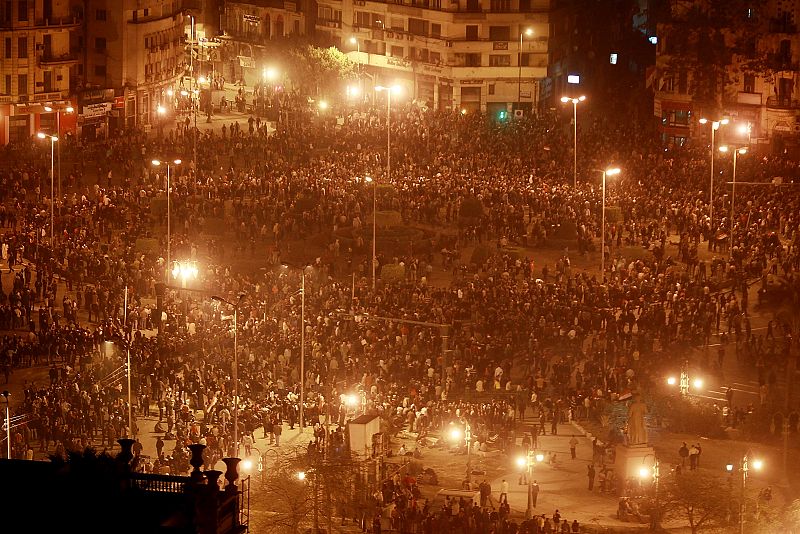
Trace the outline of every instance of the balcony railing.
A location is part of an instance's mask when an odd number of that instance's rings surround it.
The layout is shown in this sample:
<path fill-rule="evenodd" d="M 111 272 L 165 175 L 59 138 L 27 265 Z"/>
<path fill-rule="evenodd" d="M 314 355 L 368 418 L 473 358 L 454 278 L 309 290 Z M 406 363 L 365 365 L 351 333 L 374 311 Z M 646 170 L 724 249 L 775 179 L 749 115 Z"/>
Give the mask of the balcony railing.
<path fill-rule="evenodd" d="M 772 96 L 767 97 L 767 107 L 783 109 L 800 109 L 800 100 L 794 99 L 788 97 Z"/>
<path fill-rule="evenodd" d="M 31 21 L 0 20 L 0 28 L 38 29 L 57 28 L 78 27 L 82 22 L 81 16 L 76 15 L 71 15 L 60 17 L 53 17 L 46 19 L 42 18 L 38 18 Z"/>
<path fill-rule="evenodd" d="M 39 59 L 39 63 L 43 65 L 47 65 L 66 64 L 73 63 L 78 61 L 78 57 L 76 53 L 70 53 L 66 54 L 62 54 L 57 56 L 50 54 L 43 54 Z"/>
<path fill-rule="evenodd" d="M 131 486 L 139 490 L 143 491 L 165 493 L 174 493 L 178 494 L 185 493 L 188 485 L 191 483 L 190 477 L 186 477 L 146 473 L 131 473 L 130 478 Z"/>

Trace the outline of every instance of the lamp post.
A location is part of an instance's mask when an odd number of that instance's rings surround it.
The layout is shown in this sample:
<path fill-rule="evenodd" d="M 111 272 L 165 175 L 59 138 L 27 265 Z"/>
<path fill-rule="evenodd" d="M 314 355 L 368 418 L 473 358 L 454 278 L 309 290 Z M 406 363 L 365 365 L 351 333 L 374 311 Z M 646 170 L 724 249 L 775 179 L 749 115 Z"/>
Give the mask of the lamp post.
<path fill-rule="evenodd" d="M 602 219 L 601 228 L 601 280 L 605 275 L 605 219 L 605 210 L 606 188 L 606 180 L 607 176 L 612 176 L 617 175 L 621 172 L 619 168 L 609 168 L 597 171 L 602 173 L 602 212 L 601 221 Z"/>
<path fill-rule="evenodd" d="M 450 437 L 454 443 L 460 444 L 462 440 L 465 442 L 467 450 L 466 479 L 466 484 L 471 485 L 471 437 L 471 427 L 469 422 L 465 420 L 465 425 L 463 430 L 456 426 L 452 427 L 450 431 Z"/>
<path fill-rule="evenodd" d="M 239 408 L 238 389 L 238 309 L 244 294 L 240 294 L 238 299 L 235 304 L 219 296 L 213 295 L 212 300 L 229 305 L 234 309 L 234 351 L 232 375 L 233 385 L 234 408 L 233 412 L 234 432 L 234 457 L 238 457 L 239 451 L 238 426 L 238 412 Z"/>
<path fill-rule="evenodd" d="M 60 148 L 60 143 L 56 151 L 57 155 L 58 179 L 58 183 L 57 192 L 61 198 L 61 171 Z M 62 111 L 61 109 L 56 110 L 57 126 L 56 137 L 61 138 L 60 118 Z M 74 113 L 74 108 L 71 106 L 67 106 L 63 111 L 68 114 Z M 45 106 L 44 109 L 47 112 L 52 112 L 54 109 L 49 106 Z"/>
<path fill-rule="evenodd" d="M 169 280 L 169 275 L 171 268 L 171 204 L 170 200 L 171 194 L 171 186 L 170 182 L 171 176 L 171 169 L 172 165 L 180 165 L 183 161 L 177 158 L 171 162 L 155 159 L 151 162 L 154 166 L 158 167 L 165 163 L 167 170 L 167 182 L 166 186 L 167 208 L 167 255 L 165 269 L 165 276 L 167 283 Z"/>
<path fill-rule="evenodd" d="M 199 271 L 196 262 L 190 261 L 175 261 L 172 266 L 171 272 L 173 279 L 181 279 L 181 285 L 184 289 L 188 280 L 197 278 Z"/>
<path fill-rule="evenodd" d="M 10 402 L 11 392 L 5 390 L 0 393 L 5 399 L 6 403 L 6 429 L 7 451 L 7 459 L 11 459 L 11 441 L 10 422 L 11 424 L 10 415 Z"/>
<path fill-rule="evenodd" d="M 376 207 L 377 209 L 376 196 L 377 183 L 371 176 L 365 176 L 363 180 L 367 183 L 372 183 L 372 188 L 373 192 L 372 199 L 372 273 L 372 288 L 374 291 L 376 284 L 376 230 Z"/>
<path fill-rule="evenodd" d="M 639 475 L 642 480 L 644 480 L 652 476 L 655 496 L 655 513 L 651 515 L 651 528 L 655 530 L 659 528 L 660 520 L 660 501 L 659 494 L 660 464 L 656 454 L 647 454 L 642 460 L 642 466 L 639 470 Z M 652 468 L 648 468 L 645 464 L 645 462 L 649 456 L 653 456 L 653 463 Z"/>
<path fill-rule="evenodd" d="M 734 210 L 735 206 L 735 196 L 736 176 L 737 162 L 738 156 L 746 154 L 748 150 L 747 147 L 741 147 L 733 150 L 733 166 L 731 199 L 730 216 L 729 256 L 732 257 L 732 253 L 734 242 L 734 232 L 735 224 L 734 226 L 735 214 Z M 719 151 L 726 154 L 729 150 L 728 146 L 723 145 L 719 147 Z"/>
<path fill-rule="evenodd" d="M 741 483 L 740 525 L 740 534 L 744 534 L 745 512 L 745 497 L 746 485 L 749 471 L 751 468 L 759 472 L 763 468 L 764 464 L 763 460 L 756 458 L 751 458 L 751 451 L 748 451 L 742 458 L 740 463 Z M 732 474 L 735 467 L 733 463 L 728 463 L 726 466 L 726 470 Z"/>
<path fill-rule="evenodd" d="M 533 507 L 532 486 L 531 482 L 535 463 L 541 463 L 544 459 L 544 455 L 541 453 L 536 453 L 532 450 L 528 450 L 525 456 L 521 456 L 517 458 L 516 462 L 519 468 L 527 471 L 526 475 L 527 479 L 527 498 L 526 519 L 530 519 L 532 516 Z"/>
<path fill-rule="evenodd" d="M 127 409 L 128 421 L 128 430 L 135 439 L 135 433 L 132 420 L 132 401 L 131 378 L 131 366 L 129 341 L 127 337 L 128 294 L 128 287 L 126 283 L 124 294 L 124 311 L 123 334 L 124 343 L 126 351 L 126 364 L 127 386 L 128 405 Z"/>
<path fill-rule="evenodd" d="M 357 64 L 359 67 L 359 72 L 360 70 L 360 43 L 358 39 L 354 36 L 349 39 L 350 44 L 355 45 L 357 49 L 357 55 L 358 59 Z"/>
<path fill-rule="evenodd" d="M 567 103 L 571 102 L 573 106 L 573 187 L 577 187 L 577 104 L 586 100 L 586 96 L 583 95 L 579 97 L 569 97 L 565 96 L 561 97 L 561 103 Z"/>
<path fill-rule="evenodd" d="M 715 145 L 715 133 L 721 126 L 729 123 L 729 119 L 725 118 L 718 120 L 709 120 L 705 118 L 702 118 L 698 121 L 702 124 L 710 123 L 711 127 L 710 165 L 710 184 L 709 217 L 710 234 L 709 243 L 714 234 L 713 218 L 714 183 L 714 167 Z"/>
<path fill-rule="evenodd" d="M 518 59 L 518 93 L 517 106 L 519 110 L 521 107 L 521 88 L 522 58 L 522 54 L 523 36 L 529 36 L 529 37 L 533 35 L 533 31 L 531 28 L 527 28 L 520 32 L 519 38 Z"/>
<path fill-rule="evenodd" d="M 376 86 L 375 90 L 379 92 L 385 91 L 387 96 L 387 148 L 386 171 L 387 183 L 391 183 L 391 151 L 390 147 L 391 139 L 391 98 L 392 94 L 399 94 L 402 86 L 396 85 L 391 86 Z M 373 224 L 373 246 L 372 269 L 372 288 L 375 289 L 376 281 L 376 268 L 377 260 L 375 248 L 375 224 Z M 373 195 L 373 221 L 374 219 L 375 198 Z"/>
<path fill-rule="evenodd" d="M 50 242 L 51 248 L 54 244 L 54 167 L 54 149 L 55 143 L 59 140 L 58 136 L 47 134 L 43 132 L 40 132 L 36 135 L 41 139 L 49 138 L 51 143 L 51 169 L 50 173 L 51 179 L 51 192 L 50 199 L 51 203 L 50 210 Z"/>

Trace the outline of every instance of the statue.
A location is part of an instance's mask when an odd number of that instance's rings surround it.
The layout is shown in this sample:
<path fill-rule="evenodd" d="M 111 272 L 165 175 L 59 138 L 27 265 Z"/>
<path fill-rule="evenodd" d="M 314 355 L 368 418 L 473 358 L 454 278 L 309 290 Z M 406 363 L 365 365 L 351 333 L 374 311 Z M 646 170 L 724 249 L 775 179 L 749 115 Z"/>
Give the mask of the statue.
<path fill-rule="evenodd" d="M 628 406 L 628 418 L 627 427 L 628 445 L 636 446 L 637 445 L 647 445 L 648 436 L 647 435 L 647 429 L 645 421 L 645 416 L 647 413 L 647 407 L 645 403 L 641 401 L 639 395 L 636 395 L 633 402 Z"/>

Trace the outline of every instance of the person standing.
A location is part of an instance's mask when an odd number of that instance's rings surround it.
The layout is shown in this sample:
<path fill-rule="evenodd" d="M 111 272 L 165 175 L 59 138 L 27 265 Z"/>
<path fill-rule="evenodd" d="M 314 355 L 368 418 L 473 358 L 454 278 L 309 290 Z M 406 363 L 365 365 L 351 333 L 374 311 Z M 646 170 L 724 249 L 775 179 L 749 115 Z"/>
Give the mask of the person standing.
<path fill-rule="evenodd" d="M 596 473 L 595 474 L 595 469 L 594 464 L 589 464 L 588 467 L 587 471 L 588 483 L 588 489 L 589 491 L 593 491 L 594 482 Z"/>
<path fill-rule="evenodd" d="M 535 479 L 532 484 L 530 489 L 531 495 L 531 500 L 533 508 L 536 508 L 537 503 L 538 495 L 540 488 L 537 481 Z"/>
<path fill-rule="evenodd" d="M 572 435 L 570 441 L 569 441 L 571 457 L 572 459 L 576 459 L 576 449 L 578 442 L 578 441 L 575 435 Z"/>
<path fill-rule="evenodd" d="M 275 445 L 276 447 L 280 446 L 280 438 L 282 431 L 282 426 L 281 421 L 276 421 L 274 425 L 273 426 L 273 433 L 275 437 Z"/>
<path fill-rule="evenodd" d="M 503 478 L 501 485 L 499 500 L 499 504 L 507 503 L 508 501 L 509 483 Z"/>

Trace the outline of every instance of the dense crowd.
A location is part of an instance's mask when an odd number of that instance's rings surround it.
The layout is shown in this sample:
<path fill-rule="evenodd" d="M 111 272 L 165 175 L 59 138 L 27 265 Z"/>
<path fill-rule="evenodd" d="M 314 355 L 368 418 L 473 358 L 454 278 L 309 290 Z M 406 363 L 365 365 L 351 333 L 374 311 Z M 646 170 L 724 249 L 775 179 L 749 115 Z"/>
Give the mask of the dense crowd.
<path fill-rule="evenodd" d="M 395 427 L 424 435 L 457 423 L 472 426 L 475 447 L 513 445 L 515 419 L 528 411 L 544 424 L 600 415 L 603 403 L 625 392 L 650 385 L 661 368 L 653 354 L 680 342 L 707 346 L 718 333 L 729 333 L 738 358 L 757 368 L 766 403 L 787 354 L 779 340 L 751 333 L 747 287 L 781 276 L 794 292 L 798 291 L 800 195 L 791 187 L 740 188 L 732 215 L 727 194 L 716 195 L 712 222 L 707 204 L 708 150 L 705 145 L 663 150 L 643 130 L 597 117 L 580 126 L 579 184 L 572 186 L 570 128 L 556 115 L 499 123 L 478 114 L 437 113 L 412 104 L 392 110 L 392 170 L 386 170 L 386 115 L 372 110 L 353 111 L 341 124 L 322 116 L 272 130 L 258 118 L 194 135 L 185 127 L 154 138 L 135 133 L 88 145 L 69 139 L 63 153 L 84 155 L 64 167 L 64 193 L 56 199 L 52 229 L 43 150 L 32 144 L 5 149 L 10 165 L 0 171 L 0 221 L 3 259 L 14 274 L 12 287 L 0 288 L 0 326 L 9 333 L 0 340 L 0 365 L 7 377 L 16 367 L 51 365 L 50 385 L 30 384 L 13 442 L 15 456 L 24 457 L 38 438 L 41 451 L 54 452 L 129 435 L 122 355 L 130 351 L 136 415 L 157 415 L 166 440 L 177 440 L 171 456 L 162 443 L 151 469 L 185 468 L 185 443 L 204 442 L 211 462 L 233 448 L 233 308 L 181 288 L 169 274 L 165 226 L 169 216 L 171 260 L 200 262 L 199 279 L 187 284 L 238 304 L 239 434 L 247 447 L 258 429 L 279 443 L 283 423 L 314 425 L 318 443 L 356 411 L 380 414 Z M 607 189 L 608 215 L 604 274 L 579 271 L 571 265 L 576 258 L 600 251 L 601 193 L 598 169 L 614 163 L 624 171 Z M 754 182 L 798 175 L 797 164 L 775 156 L 741 159 L 736 175 Z M 392 226 L 377 244 L 377 284 L 372 285 L 370 259 L 373 194 L 380 226 Z M 451 521 L 480 525 L 487 512 L 450 506 Z M 536 261 L 537 247 L 563 250 L 553 264 Z M 300 331 L 305 326 L 305 376 L 300 376 Z M 729 175 L 728 163 L 720 161 L 719 192 Z M 390 232 L 399 227 L 414 228 L 412 239 Z M 150 160 L 174 161 L 169 174 Z M 721 374 L 722 360 L 700 362 Z"/>

